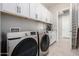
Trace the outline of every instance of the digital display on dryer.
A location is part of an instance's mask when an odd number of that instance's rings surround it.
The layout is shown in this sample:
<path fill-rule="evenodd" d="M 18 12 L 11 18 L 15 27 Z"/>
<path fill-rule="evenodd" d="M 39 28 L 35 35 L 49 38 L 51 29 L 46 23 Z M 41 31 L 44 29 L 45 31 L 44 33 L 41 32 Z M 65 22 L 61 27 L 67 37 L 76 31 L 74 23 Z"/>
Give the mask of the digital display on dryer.
<path fill-rule="evenodd" d="M 31 35 L 36 35 L 36 32 L 31 32 Z"/>

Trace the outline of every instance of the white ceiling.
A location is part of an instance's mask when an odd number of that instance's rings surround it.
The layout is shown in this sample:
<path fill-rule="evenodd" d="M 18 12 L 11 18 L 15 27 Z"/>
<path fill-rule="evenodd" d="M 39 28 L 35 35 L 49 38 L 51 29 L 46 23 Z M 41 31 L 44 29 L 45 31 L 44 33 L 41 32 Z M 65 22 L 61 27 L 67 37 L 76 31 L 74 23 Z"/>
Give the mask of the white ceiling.
<path fill-rule="evenodd" d="M 54 7 L 59 4 L 61 3 L 42 3 L 45 7 L 49 8 Z"/>
<path fill-rule="evenodd" d="M 70 3 L 41 3 L 49 10 L 52 8 L 57 6 L 61 4 L 62 5 L 68 5 Z"/>

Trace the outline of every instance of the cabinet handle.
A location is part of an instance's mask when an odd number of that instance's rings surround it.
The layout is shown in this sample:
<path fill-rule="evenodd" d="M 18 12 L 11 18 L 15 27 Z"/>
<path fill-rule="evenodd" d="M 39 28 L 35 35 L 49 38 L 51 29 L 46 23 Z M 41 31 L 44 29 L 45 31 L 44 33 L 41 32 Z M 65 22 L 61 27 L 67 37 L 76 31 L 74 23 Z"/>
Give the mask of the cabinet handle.
<path fill-rule="evenodd" d="M 17 13 L 21 13 L 21 7 L 19 6 L 17 6 Z"/>

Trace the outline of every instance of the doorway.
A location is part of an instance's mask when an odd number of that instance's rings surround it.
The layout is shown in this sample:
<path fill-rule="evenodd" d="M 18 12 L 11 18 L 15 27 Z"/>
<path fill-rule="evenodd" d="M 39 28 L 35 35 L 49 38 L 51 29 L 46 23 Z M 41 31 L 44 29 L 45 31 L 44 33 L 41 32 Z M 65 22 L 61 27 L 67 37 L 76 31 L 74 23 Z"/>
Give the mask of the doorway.
<path fill-rule="evenodd" d="M 58 18 L 58 41 L 61 41 L 61 43 L 65 42 L 65 43 L 69 49 L 70 47 L 71 49 L 71 44 L 72 40 L 71 42 L 72 38 L 72 22 L 70 18 L 70 10 L 68 9 L 66 10 L 62 11 L 64 12 L 59 13 Z"/>
<path fill-rule="evenodd" d="M 72 23 L 70 18 L 70 14 L 69 10 L 66 10 L 61 13 L 63 14 L 59 14 L 58 17 L 58 28 L 59 32 L 58 30 L 59 38 L 60 39 L 71 39 L 72 33 L 71 35 L 72 31 L 71 33 L 72 28 L 72 24 L 70 23 Z"/>

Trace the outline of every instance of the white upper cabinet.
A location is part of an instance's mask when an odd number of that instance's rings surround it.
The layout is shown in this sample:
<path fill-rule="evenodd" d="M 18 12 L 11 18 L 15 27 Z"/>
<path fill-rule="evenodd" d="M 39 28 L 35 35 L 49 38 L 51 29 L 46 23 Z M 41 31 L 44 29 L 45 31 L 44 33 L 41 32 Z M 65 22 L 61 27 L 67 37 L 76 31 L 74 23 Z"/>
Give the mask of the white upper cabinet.
<path fill-rule="evenodd" d="M 1 10 L 8 13 L 16 15 L 25 17 L 35 20 L 48 23 L 51 23 L 52 15 L 51 17 L 52 14 L 48 11 L 50 10 L 46 10 L 48 9 L 41 4 L 39 3 L 0 3 L 0 10 Z"/>
<path fill-rule="evenodd" d="M 26 16 L 24 17 L 29 17 L 29 3 L 2 3 L 2 11 L 10 13 L 17 15 Z"/>
<path fill-rule="evenodd" d="M 45 7 L 42 5 L 41 9 L 42 11 L 41 10 L 42 15 L 41 13 L 42 17 L 42 21 L 46 22 L 47 23 L 51 23 L 52 15 L 50 11 Z"/>
<path fill-rule="evenodd" d="M 17 13 L 17 4 L 15 3 L 2 3 L 2 11 L 3 11 L 15 14 Z"/>
<path fill-rule="evenodd" d="M 43 21 L 42 20 L 42 5 L 39 3 L 38 3 L 36 8 L 36 12 L 38 16 L 37 20 Z"/>
<path fill-rule="evenodd" d="M 47 17 L 47 21 L 49 24 L 51 19 L 50 18 L 50 12 L 48 10 Z"/>
<path fill-rule="evenodd" d="M 43 5 L 39 3 L 38 5 L 37 3 L 37 6 L 36 11 L 37 9 L 38 20 L 45 22 L 47 22 L 47 10 Z"/>
<path fill-rule="evenodd" d="M 17 6 L 17 14 L 27 17 L 29 17 L 29 11 L 30 13 L 29 8 L 29 3 L 18 3 Z"/>
<path fill-rule="evenodd" d="M 47 23 L 51 23 L 52 25 L 52 21 L 53 17 L 51 12 L 47 10 L 47 21 L 46 19 Z"/>
<path fill-rule="evenodd" d="M 36 20 L 38 17 L 36 10 L 37 6 L 37 4 L 35 3 L 30 3 L 30 16 L 31 18 Z"/>
<path fill-rule="evenodd" d="M 47 18 L 46 19 L 47 15 L 47 11 L 45 7 L 44 6 L 41 8 L 42 12 L 42 21 L 46 22 Z"/>

